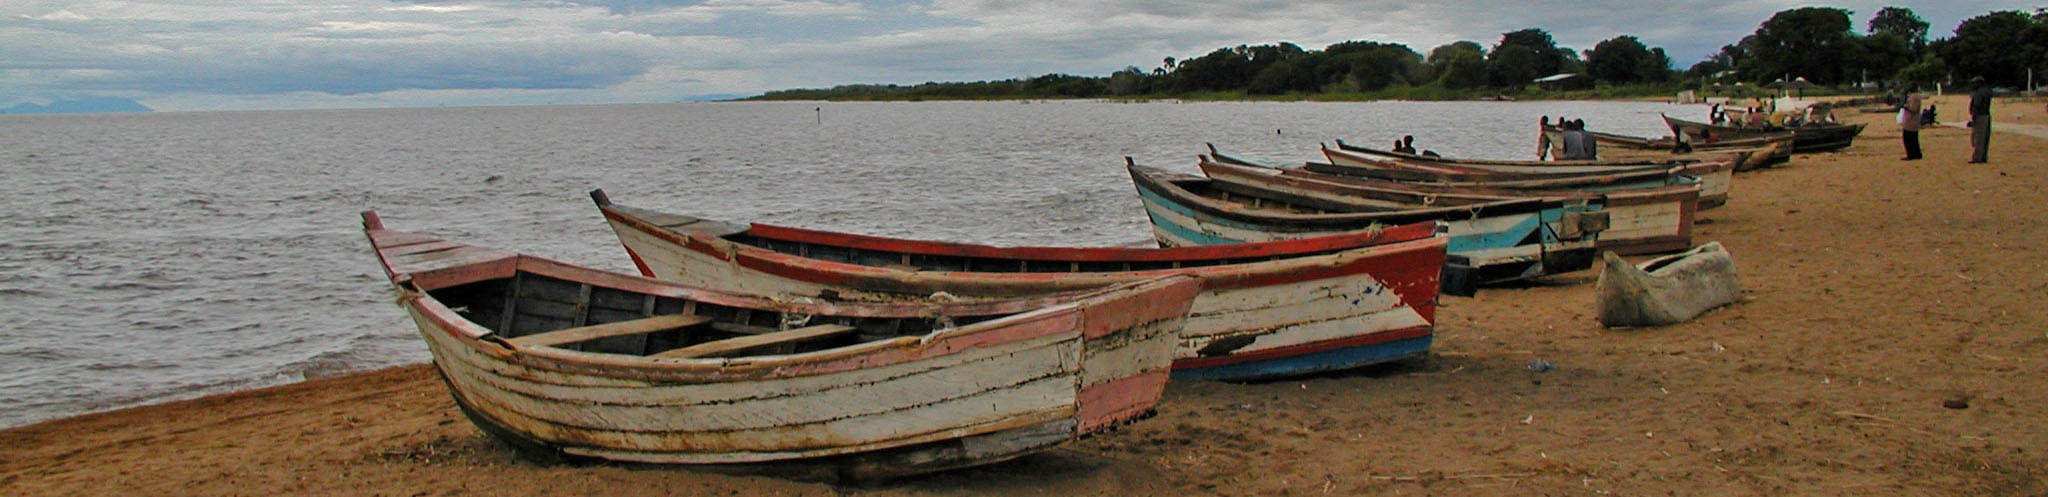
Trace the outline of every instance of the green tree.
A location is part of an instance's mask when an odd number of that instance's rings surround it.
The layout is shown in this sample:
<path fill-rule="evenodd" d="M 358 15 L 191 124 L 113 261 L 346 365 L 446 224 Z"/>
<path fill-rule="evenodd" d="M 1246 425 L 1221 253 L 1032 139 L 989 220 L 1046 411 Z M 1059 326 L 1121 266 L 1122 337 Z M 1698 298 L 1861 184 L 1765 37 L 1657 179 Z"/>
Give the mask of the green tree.
<path fill-rule="evenodd" d="M 1645 46 L 1635 36 L 1623 35 L 1599 43 L 1587 52 L 1585 63 L 1587 74 L 1598 80 L 1614 83 L 1658 82 L 1667 79 L 1669 71 L 1669 59 L 1660 48 L 1655 50 Z"/>
<path fill-rule="evenodd" d="M 1318 90 L 1321 85 L 1317 77 L 1314 65 L 1304 58 L 1285 60 L 1269 65 L 1256 74 L 1245 90 L 1253 94 L 1282 94 L 1292 92 L 1312 92 Z"/>
<path fill-rule="evenodd" d="M 1480 87 L 1487 85 L 1487 64 L 1478 52 L 1462 52 L 1452 56 L 1449 60 L 1442 63 L 1438 72 L 1439 76 L 1435 81 L 1440 86 L 1445 88 L 1460 89 Z"/>
<path fill-rule="evenodd" d="M 1847 10 L 1836 8 L 1809 7 L 1780 11 L 1762 23 L 1758 29 L 1739 43 L 1746 57 L 1738 60 L 1736 67 L 1743 77 L 1758 82 L 1803 77 L 1818 84 L 1830 84 L 1845 81 L 1846 60 L 1854 48 L 1854 36 L 1850 31 L 1852 24 Z"/>
<path fill-rule="evenodd" d="M 1497 48 L 1491 53 L 1487 62 L 1487 79 L 1490 85 L 1497 88 L 1522 88 L 1540 75 L 1537 66 L 1538 55 L 1529 47 L 1518 45 L 1508 45 Z"/>
<path fill-rule="evenodd" d="M 1460 55 L 1469 54 L 1484 57 L 1484 48 L 1476 42 L 1460 40 L 1433 48 L 1426 59 L 1426 63 L 1435 66 L 1444 66 Z"/>
<path fill-rule="evenodd" d="M 2019 86 L 2025 83 L 2027 67 L 2035 67 L 2038 71 L 2044 57 L 2048 54 L 2048 29 L 2036 24 L 2034 18 L 2016 11 L 1998 11 L 1965 20 L 1956 28 L 1956 36 L 1947 40 L 1940 55 L 1947 61 L 1959 81 L 1982 76 L 1992 85 Z"/>
<path fill-rule="evenodd" d="M 1936 83 L 1945 81 L 1948 75 L 1949 69 L 1944 59 L 1938 56 L 1929 56 L 1917 62 L 1902 68 L 1897 74 L 1897 78 L 1904 82 L 1922 87 L 1931 87 Z"/>
<path fill-rule="evenodd" d="M 1504 48 L 1516 46 L 1528 48 L 1530 69 L 1537 76 L 1545 76 L 1567 71 L 1571 61 L 1575 59 L 1575 55 L 1572 51 L 1558 47 L 1549 33 L 1541 29 L 1531 28 L 1503 34 L 1501 41 L 1492 52 L 1497 56 Z"/>
<path fill-rule="evenodd" d="M 1436 80 L 1448 69 L 1449 63 L 1463 55 L 1472 55 L 1480 58 L 1483 63 L 1484 48 L 1476 42 L 1468 41 L 1457 41 L 1433 48 L 1424 61 L 1424 73 L 1417 81 Z"/>
<path fill-rule="evenodd" d="M 1369 91 L 1382 89 L 1397 84 L 1410 84 L 1422 66 L 1422 57 L 1403 45 L 1395 44 L 1385 44 L 1364 52 L 1355 60 L 1350 76 L 1359 83 L 1360 89 Z"/>
<path fill-rule="evenodd" d="M 1910 42 L 1894 33 L 1882 32 L 1856 39 L 1857 48 L 1851 51 L 1852 58 L 1850 66 L 1855 72 L 1852 76 L 1860 81 L 1866 78 L 1873 78 L 1881 81 L 1895 78 L 1898 72 L 1918 60 L 1915 48 Z"/>
<path fill-rule="evenodd" d="M 1148 85 L 1150 77 L 1141 69 L 1135 66 L 1129 66 L 1112 74 L 1107 83 L 1107 91 L 1113 95 L 1128 95 L 1141 94 L 1149 91 Z"/>
<path fill-rule="evenodd" d="M 1895 36 L 1908 43 L 1915 51 L 1923 48 L 1927 41 L 1926 37 L 1930 24 L 1919 17 L 1909 8 L 1888 6 L 1881 9 L 1867 22 L 1868 32 L 1873 35 L 1887 34 Z"/>

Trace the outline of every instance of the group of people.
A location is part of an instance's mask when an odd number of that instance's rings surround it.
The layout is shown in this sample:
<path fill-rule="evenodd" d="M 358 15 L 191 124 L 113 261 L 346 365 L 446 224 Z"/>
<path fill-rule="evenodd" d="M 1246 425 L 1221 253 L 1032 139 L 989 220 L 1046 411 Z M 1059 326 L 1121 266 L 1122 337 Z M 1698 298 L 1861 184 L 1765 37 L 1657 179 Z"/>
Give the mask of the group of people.
<path fill-rule="evenodd" d="M 1935 106 L 1930 103 L 1922 110 L 1923 97 L 1917 92 L 1906 96 L 1900 107 L 1897 121 L 1902 131 L 1902 138 L 1905 154 L 1902 160 L 1921 160 L 1923 156 L 1919 141 L 1919 132 L 1922 127 L 1935 125 Z M 1977 84 L 1977 89 L 1972 92 L 1969 105 L 1972 153 L 1969 163 L 1987 163 L 1991 123 L 1990 107 L 1992 95 L 1990 87 L 1980 77 L 1972 81 Z"/>
<path fill-rule="evenodd" d="M 1436 152 L 1429 150 L 1423 150 L 1419 152 L 1413 145 L 1414 139 L 1413 135 L 1407 135 L 1402 138 L 1394 141 L 1392 151 L 1399 153 L 1414 154 L 1430 157 L 1441 157 Z"/>
<path fill-rule="evenodd" d="M 1730 111 L 1723 108 L 1722 104 L 1714 104 L 1710 111 L 1710 122 L 1714 125 L 1757 128 L 1794 127 L 1814 123 L 1831 123 L 1835 120 L 1824 105 L 1806 105 L 1794 112 L 1780 112 L 1776 110 L 1776 102 L 1747 107 L 1734 111 L 1744 114 L 1737 120 L 1731 120 L 1727 115 Z"/>
<path fill-rule="evenodd" d="M 1567 119 L 1560 117 L 1556 126 L 1562 130 L 1559 134 L 1562 150 L 1556 160 L 1597 160 L 1597 139 L 1586 131 L 1583 119 Z M 1549 131 L 1550 123 L 1548 115 L 1540 119 L 1544 132 L 1539 135 L 1538 158 L 1545 158 L 1550 154 L 1551 142 Z"/>

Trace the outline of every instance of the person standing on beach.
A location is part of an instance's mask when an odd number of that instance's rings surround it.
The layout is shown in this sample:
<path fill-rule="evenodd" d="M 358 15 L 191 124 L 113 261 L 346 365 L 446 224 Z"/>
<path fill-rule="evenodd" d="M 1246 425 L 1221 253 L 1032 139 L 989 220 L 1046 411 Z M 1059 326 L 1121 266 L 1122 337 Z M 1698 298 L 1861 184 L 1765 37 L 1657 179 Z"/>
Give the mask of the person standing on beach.
<path fill-rule="evenodd" d="M 1918 160 L 1922 158 L 1919 136 L 1921 120 L 1921 109 L 1922 97 L 1917 93 L 1912 93 L 1907 96 L 1898 116 L 1901 129 L 1905 155 L 1903 159 L 1907 161 Z"/>
<path fill-rule="evenodd" d="M 1969 112 L 1971 116 L 1970 125 L 1972 130 L 1971 141 L 1974 151 L 1969 163 L 1987 163 L 1992 120 L 1990 110 L 1992 95 L 1990 86 L 1981 76 L 1973 79 L 1978 87 L 1972 92 L 1969 107 Z"/>

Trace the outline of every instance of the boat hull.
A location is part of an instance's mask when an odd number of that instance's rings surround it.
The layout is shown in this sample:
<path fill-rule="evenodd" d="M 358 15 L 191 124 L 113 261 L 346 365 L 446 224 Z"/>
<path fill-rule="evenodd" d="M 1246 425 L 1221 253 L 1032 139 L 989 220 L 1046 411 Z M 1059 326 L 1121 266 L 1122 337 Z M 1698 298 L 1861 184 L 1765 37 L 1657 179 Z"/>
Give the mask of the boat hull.
<path fill-rule="evenodd" d="M 1693 222 L 1699 204 L 1700 190 L 1695 186 L 1669 183 L 1668 178 L 1635 188 L 1599 191 L 1486 189 L 1401 183 L 1374 179 L 1329 175 L 1310 171 L 1261 168 L 1204 161 L 1200 166 L 1208 177 L 1234 192 L 1337 210 L 1416 209 L 1450 205 L 1471 205 L 1533 197 L 1582 199 L 1582 205 L 1566 205 L 1567 211 L 1604 213 L 1607 226 L 1599 232 L 1595 248 L 1627 255 L 1676 251 L 1690 247 Z M 1454 228 L 1452 253 L 1457 253 L 1457 232 Z"/>
<path fill-rule="evenodd" d="M 1582 232 L 1583 206 L 1569 210 L 1560 202 L 1535 200 L 1494 205 L 1488 208 L 1446 207 L 1438 213 L 1398 212 L 1388 214 L 1292 214 L 1262 213 L 1255 208 L 1198 195 L 1178 185 L 1162 172 L 1136 167 L 1130 170 L 1158 242 L 1166 246 L 1195 246 L 1266 242 L 1329 236 L 1384 228 L 1389 223 L 1411 220 L 1402 216 L 1426 215 L 1445 222 L 1448 239 L 1447 273 L 1475 284 L 1499 283 L 1590 268 L 1597 243 L 1594 236 L 1557 237 L 1559 233 Z M 1177 182 L 1204 184 L 1212 180 L 1187 177 Z M 1446 282 L 1446 288 L 1462 282 Z"/>
<path fill-rule="evenodd" d="M 1186 277 L 1151 280 L 1061 299 L 987 303 L 899 302 L 877 305 L 786 303 L 756 296 L 698 289 L 384 230 L 375 222 L 367 232 L 457 404 L 483 431 L 528 451 L 623 462 L 751 467 L 762 464 L 824 467 L 832 475 L 869 479 L 1000 461 L 1114 427 L 1145 415 L 1162 395 L 1177 338 L 1199 284 Z M 971 324 L 944 327 L 924 334 L 875 338 L 837 347 L 735 356 L 663 355 L 743 340 L 760 340 L 774 333 L 706 342 L 652 355 L 610 351 L 608 340 L 634 338 L 647 348 L 653 337 L 623 335 L 623 326 L 687 316 L 679 326 L 748 319 L 718 309 L 773 313 L 810 320 L 899 320 L 951 316 L 981 319 Z M 697 342 L 686 337 L 669 340 L 679 346 Z"/>
<path fill-rule="evenodd" d="M 1303 168 L 1312 171 L 1343 176 L 1373 177 L 1379 171 L 1470 180 L 1491 175 L 1508 175 L 1517 178 L 1622 174 L 1659 169 L 1698 179 L 1700 191 L 1698 205 L 1701 210 L 1725 205 L 1731 191 L 1739 160 L 1678 160 L 1669 156 L 1651 163 L 1635 164 L 1617 161 L 1539 161 L 1444 159 L 1394 153 L 1346 145 L 1340 141 L 1336 149 L 1324 147 L 1324 155 L 1330 162 L 1326 164 L 1312 163 Z"/>
<path fill-rule="evenodd" d="M 1749 171 L 1788 162 L 1793 152 L 1793 137 L 1790 132 L 1777 135 L 1764 135 L 1738 139 L 1722 140 L 1710 143 L 1687 143 L 1692 153 L 1743 152 L 1753 154 L 1736 165 L 1736 171 Z M 1677 141 L 1671 137 L 1656 139 L 1587 131 L 1601 147 L 1599 154 L 1604 160 L 1656 160 L 1669 159 L 1679 154 Z M 1550 157 L 1562 157 L 1563 150 L 1562 129 L 1555 125 L 1538 125 L 1543 136 L 1538 145 L 1546 147 Z"/>
<path fill-rule="evenodd" d="M 1758 128 L 1723 126 L 1684 120 L 1662 116 L 1666 123 L 1676 134 L 1682 134 L 1695 141 L 1709 143 L 1724 139 L 1739 139 L 1783 133 L 1788 131 L 1792 133 L 1792 153 L 1813 153 L 1833 151 L 1848 147 L 1867 125 L 1861 124 L 1828 124 L 1810 125 L 1785 128 L 1778 127 Z"/>
<path fill-rule="evenodd" d="M 1394 360 L 1422 353 L 1410 339 L 1426 339 L 1433 330 L 1446 240 L 1435 236 L 1392 244 L 1247 263 L 1174 268 L 1175 260 L 1144 261 L 1164 269 L 1051 272 L 942 271 L 852 263 L 886 248 L 916 252 L 1028 252 L 1057 258 L 1060 249 L 959 248 L 931 242 L 878 239 L 840 234 L 796 234 L 788 236 L 842 253 L 858 254 L 840 262 L 777 252 L 707 234 L 673 230 L 658 224 L 658 212 L 608 205 L 601 208 L 636 265 L 649 277 L 689 284 L 708 284 L 765 294 L 808 299 L 885 300 L 938 293 L 969 300 L 1089 288 L 1169 275 L 1189 275 L 1203 284 L 1175 347 L 1174 377 L 1239 380 L 1312 373 Z M 1051 261 L 1009 261 L 1012 270 Z M 1108 260 L 1072 263 L 1076 267 L 1119 263 Z M 1348 353 L 1311 355 L 1344 348 Z M 758 226 L 751 233 L 771 233 Z"/>

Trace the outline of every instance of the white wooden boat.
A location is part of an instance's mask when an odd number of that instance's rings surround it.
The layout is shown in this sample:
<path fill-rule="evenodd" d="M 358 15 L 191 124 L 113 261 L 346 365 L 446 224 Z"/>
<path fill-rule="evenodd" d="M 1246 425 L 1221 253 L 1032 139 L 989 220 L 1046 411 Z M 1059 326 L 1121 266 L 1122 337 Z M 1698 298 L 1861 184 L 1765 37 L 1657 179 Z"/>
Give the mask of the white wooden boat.
<path fill-rule="evenodd" d="M 770 298 L 685 286 L 385 229 L 374 213 L 364 213 L 365 232 L 462 411 L 485 431 L 526 450 L 625 462 L 805 467 L 862 480 L 998 461 L 1045 448 L 1139 418 L 1158 402 L 1190 303 L 1201 285 L 1187 277 L 1148 279 L 1093 292 L 973 303 L 906 299 L 882 304 Z"/>
<path fill-rule="evenodd" d="M 719 285 L 759 294 L 812 298 L 882 301 L 940 293 L 966 300 L 1018 297 L 1091 288 L 1168 275 L 1194 275 L 1203 285 L 1176 349 L 1174 378 L 1237 380 L 1305 374 L 1396 360 L 1425 353 L 1431 343 L 1447 241 L 1434 221 L 1375 227 L 1332 236 L 1262 243 L 1173 248 L 1007 247 L 888 238 L 760 224 L 733 224 L 615 204 L 599 190 L 591 195 L 643 275 L 694 285 Z"/>

